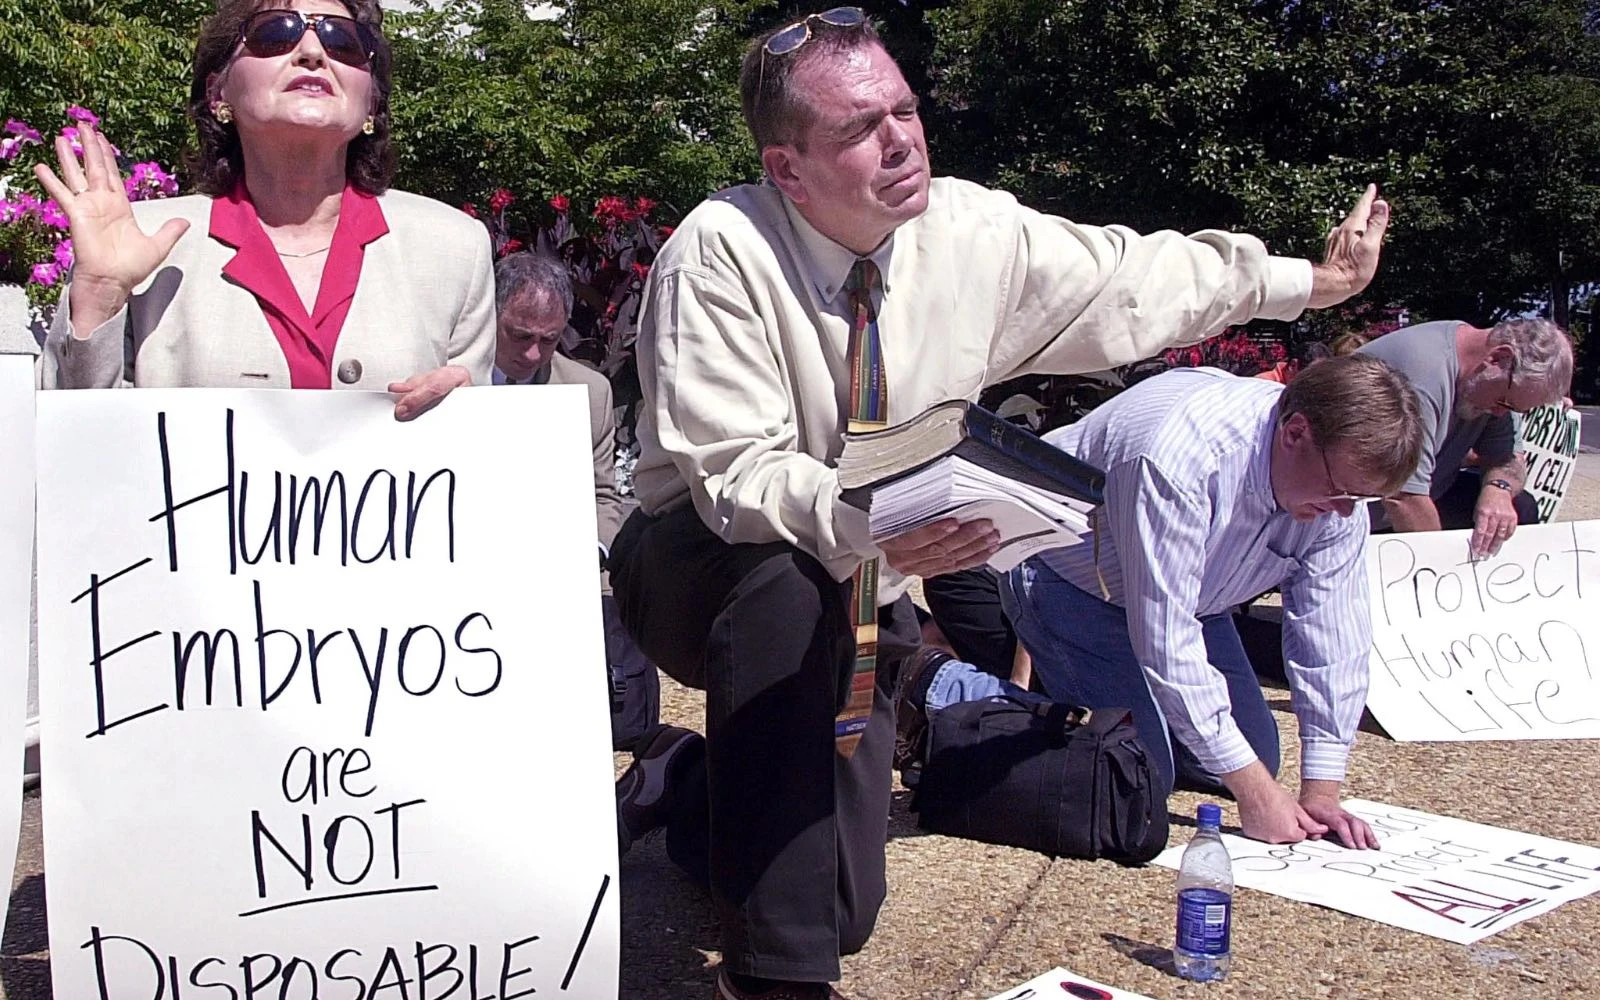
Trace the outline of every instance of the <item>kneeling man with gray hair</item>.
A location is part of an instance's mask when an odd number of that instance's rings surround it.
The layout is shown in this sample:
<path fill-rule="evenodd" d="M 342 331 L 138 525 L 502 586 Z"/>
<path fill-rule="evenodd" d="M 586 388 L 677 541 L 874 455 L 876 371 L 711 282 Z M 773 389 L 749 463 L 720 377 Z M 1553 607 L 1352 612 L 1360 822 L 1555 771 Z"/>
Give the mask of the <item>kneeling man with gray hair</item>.
<path fill-rule="evenodd" d="M 1373 510 L 1374 526 L 1403 532 L 1472 528 L 1471 553 L 1478 558 L 1494 555 L 1520 524 L 1537 522 L 1537 506 L 1524 489 L 1526 470 L 1516 452 L 1512 415 L 1561 400 L 1569 391 L 1573 368 L 1572 343 L 1556 324 L 1542 319 L 1515 319 L 1484 330 L 1458 321 L 1430 322 L 1396 330 L 1363 346 L 1361 352 L 1384 360 L 1411 380 L 1422 410 L 1424 445 L 1419 465 L 1399 495 Z M 1480 472 L 1462 474 L 1463 458 L 1475 449 Z"/>
<path fill-rule="evenodd" d="M 1179 782 L 1190 788 L 1230 791 L 1238 802 L 1244 834 L 1278 844 L 1333 833 L 1349 847 L 1378 847 L 1370 827 L 1341 808 L 1339 791 L 1366 696 L 1371 635 L 1363 551 L 1369 528 L 1365 502 L 1401 488 L 1418 461 L 1423 435 L 1416 396 L 1404 377 L 1376 358 L 1355 355 L 1312 364 L 1287 386 L 1204 368 L 1176 370 L 1142 382 L 1046 439 L 1107 473 L 1099 543 L 1041 552 L 1002 578 L 1000 596 L 1050 700 L 1084 707 L 1127 707 L 1152 754 L 1161 800 Z M 1283 652 L 1302 744 L 1299 799 L 1278 784 L 1279 732 L 1232 622 L 1233 607 L 1277 586 L 1283 588 Z M 902 697 L 898 764 L 918 757 L 928 711 L 995 695 L 1041 698 L 930 647 L 909 662 Z"/>

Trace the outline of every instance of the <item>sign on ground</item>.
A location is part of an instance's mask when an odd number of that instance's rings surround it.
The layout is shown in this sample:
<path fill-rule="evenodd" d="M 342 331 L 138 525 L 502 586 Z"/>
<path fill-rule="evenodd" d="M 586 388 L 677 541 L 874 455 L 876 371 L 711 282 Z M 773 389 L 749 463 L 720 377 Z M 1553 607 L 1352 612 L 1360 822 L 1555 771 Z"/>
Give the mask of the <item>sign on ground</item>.
<path fill-rule="evenodd" d="M 1222 835 L 1232 860 L 1235 885 L 1325 907 L 1462 944 L 1470 944 L 1600 889 L 1600 849 L 1365 800 L 1345 801 L 1346 810 L 1367 820 L 1379 838 L 1381 850 L 1353 850 L 1327 839 L 1275 846 L 1229 834 Z M 1175 846 L 1154 859 L 1154 865 L 1177 869 L 1184 847 Z"/>

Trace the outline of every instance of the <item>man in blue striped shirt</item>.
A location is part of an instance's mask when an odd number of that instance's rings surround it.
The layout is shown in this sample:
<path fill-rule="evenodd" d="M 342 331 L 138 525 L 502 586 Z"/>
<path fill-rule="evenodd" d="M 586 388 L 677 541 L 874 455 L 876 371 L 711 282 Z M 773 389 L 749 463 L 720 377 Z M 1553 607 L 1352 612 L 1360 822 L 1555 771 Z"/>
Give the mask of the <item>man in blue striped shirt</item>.
<path fill-rule="evenodd" d="M 1351 356 L 1310 365 L 1289 387 L 1209 369 L 1175 370 L 1139 384 L 1047 439 L 1107 472 L 1099 554 L 1089 544 L 1047 552 L 1022 564 L 1002 581 L 1002 599 L 1051 699 L 1087 707 L 1129 706 L 1167 792 L 1178 781 L 1199 788 L 1226 787 L 1238 801 L 1244 833 L 1268 842 L 1293 842 L 1334 832 L 1347 846 L 1377 847 L 1371 828 L 1340 807 L 1339 790 L 1365 699 L 1371 635 L 1363 551 L 1370 524 L 1363 501 L 1392 493 L 1406 481 L 1418 461 L 1423 436 L 1415 396 L 1404 378 L 1375 357 Z M 1275 587 L 1283 588 L 1284 657 L 1302 740 L 1299 800 L 1277 783 L 1278 731 L 1231 620 L 1233 607 Z M 938 651 L 926 650 L 907 668 L 907 699 L 930 712 L 952 703 L 1005 693 L 1027 694 Z"/>

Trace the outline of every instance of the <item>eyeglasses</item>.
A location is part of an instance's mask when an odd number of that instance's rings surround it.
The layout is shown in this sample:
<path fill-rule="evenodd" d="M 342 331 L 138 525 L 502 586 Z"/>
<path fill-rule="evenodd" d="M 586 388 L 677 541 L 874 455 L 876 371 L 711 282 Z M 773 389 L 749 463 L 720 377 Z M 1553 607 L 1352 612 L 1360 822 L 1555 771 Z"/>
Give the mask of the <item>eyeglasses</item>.
<path fill-rule="evenodd" d="M 1348 501 L 1354 503 L 1366 503 L 1381 500 L 1382 496 L 1356 493 L 1342 491 L 1335 482 L 1328 461 L 1325 449 L 1318 445 L 1317 449 L 1322 458 L 1330 491 L 1325 499 L 1336 501 Z"/>
<path fill-rule="evenodd" d="M 1504 393 L 1496 403 L 1495 406 L 1510 413 L 1524 414 L 1526 410 L 1515 407 L 1509 401 L 1509 397 L 1514 387 L 1514 380 L 1517 367 L 1517 359 L 1515 354 L 1510 354 L 1507 369 L 1507 385 Z"/>
<path fill-rule="evenodd" d="M 246 51 L 252 56 L 268 58 L 285 54 L 297 47 L 306 32 L 314 30 L 321 46 L 333 60 L 358 68 L 368 68 L 374 55 L 374 45 L 370 29 L 350 17 L 317 13 L 306 14 L 290 9 L 260 11 L 245 21 L 240 37 Z"/>
<path fill-rule="evenodd" d="M 862 9 L 855 7 L 838 7 L 824 12 L 812 14 L 780 30 L 768 38 L 762 47 L 765 53 L 775 56 L 787 55 L 799 49 L 809 41 L 812 35 L 811 22 L 815 20 L 834 27 L 845 28 L 856 28 L 865 24 L 868 18 Z"/>

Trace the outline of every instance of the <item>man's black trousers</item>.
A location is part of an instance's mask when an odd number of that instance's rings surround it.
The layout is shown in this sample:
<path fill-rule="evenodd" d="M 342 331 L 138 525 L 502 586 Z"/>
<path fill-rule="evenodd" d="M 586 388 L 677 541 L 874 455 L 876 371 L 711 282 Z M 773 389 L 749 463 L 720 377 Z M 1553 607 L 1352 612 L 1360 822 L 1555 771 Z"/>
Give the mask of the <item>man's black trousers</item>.
<path fill-rule="evenodd" d="M 684 793 L 667 830 L 667 849 L 675 862 L 708 883 L 722 926 L 723 961 L 732 971 L 772 979 L 823 982 L 839 978 L 839 956 L 861 949 L 870 934 L 886 892 L 884 852 L 890 796 L 894 723 L 890 697 L 898 664 L 918 643 L 919 627 L 908 597 L 881 610 L 877 687 L 873 714 L 853 756 L 847 761 L 834 750 L 833 721 L 848 691 L 855 649 L 848 607 L 850 581 L 836 582 L 815 559 L 784 543 L 728 544 L 707 529 L 691 506 L 655 519 L 636 511 L 614 541 L 609 570 L 625 623 L 647 656 L 676 681 L 706 691 L 706 756 L 703 774 L 691 773 L 675 786 Z"/>

